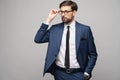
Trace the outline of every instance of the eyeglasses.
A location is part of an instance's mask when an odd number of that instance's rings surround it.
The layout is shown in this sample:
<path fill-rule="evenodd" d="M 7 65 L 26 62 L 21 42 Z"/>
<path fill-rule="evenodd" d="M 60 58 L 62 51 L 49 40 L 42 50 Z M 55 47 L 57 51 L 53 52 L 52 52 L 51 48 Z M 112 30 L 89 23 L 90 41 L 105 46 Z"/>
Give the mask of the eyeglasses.
<path fill-rule="evenodd" d="M 63 14 L 69 14 L 67 13 L 74 11 L 72 10 L 68 10 L 70 11 L 66 10 L 64 11 L 60 10 L 59 13 L 61 14 L 65 13 Z"/>

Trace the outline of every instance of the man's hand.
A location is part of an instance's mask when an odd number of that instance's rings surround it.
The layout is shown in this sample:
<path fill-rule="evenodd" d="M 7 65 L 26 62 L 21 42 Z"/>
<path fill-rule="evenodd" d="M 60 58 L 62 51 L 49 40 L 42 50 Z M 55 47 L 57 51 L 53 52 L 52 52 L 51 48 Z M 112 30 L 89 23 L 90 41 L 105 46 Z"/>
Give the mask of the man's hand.
<path fill-rule="evenodd" d="M 84 75 L 85 80 L 89 80 L 89 76 L 88 75 Z"/>
<path fill-rule="evenodd" d="M 50 23 L 57 15 L 59 12 L 57 9 L 52 9 L 49 14 L 47 20 L 46 18 L 46 23 Z"/>

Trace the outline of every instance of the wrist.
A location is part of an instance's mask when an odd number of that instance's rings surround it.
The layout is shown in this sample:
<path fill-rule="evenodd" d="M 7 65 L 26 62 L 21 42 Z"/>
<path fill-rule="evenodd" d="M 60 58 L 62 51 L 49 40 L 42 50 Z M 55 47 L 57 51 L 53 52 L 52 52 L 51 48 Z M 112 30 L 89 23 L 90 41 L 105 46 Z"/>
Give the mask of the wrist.
<path fill-rule="evenodd" d="M 86 72 L 84 72 L 84 75 L 88 76 L 90 75 Z"/>
<path fill-rule="evenodd" d="M 42 22 L 47 25 L 51 24 L 50 23 L 46 21 Z"/>
<path fill-rule="evenodd" d="M 45 23 L 49 24 L 52 20 L 49 18 L 47 18 L 45 22 Z"/>

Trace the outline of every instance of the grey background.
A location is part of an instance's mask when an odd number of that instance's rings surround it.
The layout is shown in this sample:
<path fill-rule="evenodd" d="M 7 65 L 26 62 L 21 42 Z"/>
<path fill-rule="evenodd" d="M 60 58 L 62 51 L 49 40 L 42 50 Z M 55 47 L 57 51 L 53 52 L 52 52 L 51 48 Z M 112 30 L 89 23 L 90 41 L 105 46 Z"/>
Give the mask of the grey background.
<path fill-rule="evenodd" d="M 51 9 L 55 8 L 59 9 L 58 7 L 59 3 L 64 0 L 11 0 L 0 0 L 0 80 L 49 80 L 53 80 L 53 78 L 50 74 L 46 74 L 46 75 L 43 79 L 42 72 L 43 74 L 44 61 L 46 53 L 47 48 L 47 44 L 35 44 L 34 41 L 34 37 L 40 25 L 46 18 L 48 14 Z M 120 80 L 120 58 L 119 60 L 120 52 L 120 38 L 119 34 L 120 26 L 120 0 L 73 0 L 76 1 L 79 7 L 78 14 L 77 12 L 76 20 L 84 24 L 90 25 L 93 33 L 94 35 L 96 45 L 98 53 L 98 58 L 97 63 L 93 71 L 93 76 L 91 80 Z M 53 24 L 57 23 L 61 21 L 59 14 L 51 24 Z"/>

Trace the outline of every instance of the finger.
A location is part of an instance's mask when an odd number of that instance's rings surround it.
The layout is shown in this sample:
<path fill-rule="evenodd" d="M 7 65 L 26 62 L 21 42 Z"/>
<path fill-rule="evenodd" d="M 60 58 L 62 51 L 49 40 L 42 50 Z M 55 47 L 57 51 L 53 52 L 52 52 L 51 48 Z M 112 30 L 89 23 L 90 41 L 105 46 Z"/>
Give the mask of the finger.
<path fill-rule="evenodd" d="M 52 12 L 53 13 L 55 14 L 59 12 L 58 11 L 57 9 L 53 9 Z"/>

